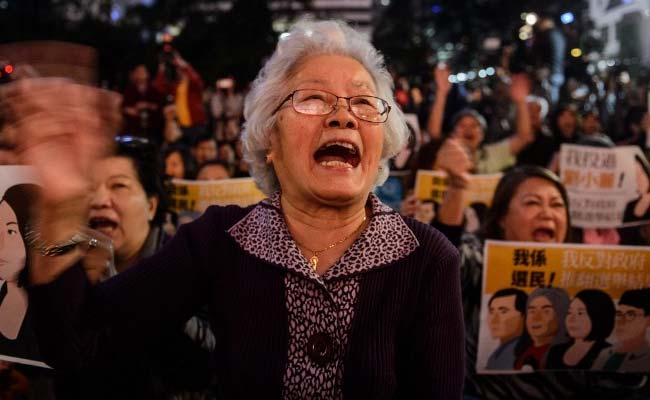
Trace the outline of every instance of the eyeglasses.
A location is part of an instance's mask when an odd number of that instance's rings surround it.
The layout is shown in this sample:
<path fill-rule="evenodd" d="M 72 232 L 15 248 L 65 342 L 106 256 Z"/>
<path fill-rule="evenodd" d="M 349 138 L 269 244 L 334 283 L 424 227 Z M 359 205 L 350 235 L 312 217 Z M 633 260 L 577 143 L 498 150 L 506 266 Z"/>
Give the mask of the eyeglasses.
<path fill-rule="evenodd" d="M 300 89 L 293 92 L 282 101 L 272 114 L 274 114 L 290 99 L 293 108 L 296 112 L 307 115 L 329 115 L 338 105 L 339 99 L 344 99 L 348 101 L 348 110 L 356 117 L 367 122 L 382 123 L 386 121 L 391 108 L 387 101 L 377 97 L 365 95 L 345 97 L 336 95 L 326 91 L 311 89 Z"/>
<path fill-rule="evenodd" d="M 645 315 L 642 313 L 638 313 L 634 311 L 630 310 L 625 312 L 617 311 L 615 314 L 615 319 L 618 320 L 625 319 L 625 321 L 629 322 L 634 320 L 637 318 L 642 317 Z"/>

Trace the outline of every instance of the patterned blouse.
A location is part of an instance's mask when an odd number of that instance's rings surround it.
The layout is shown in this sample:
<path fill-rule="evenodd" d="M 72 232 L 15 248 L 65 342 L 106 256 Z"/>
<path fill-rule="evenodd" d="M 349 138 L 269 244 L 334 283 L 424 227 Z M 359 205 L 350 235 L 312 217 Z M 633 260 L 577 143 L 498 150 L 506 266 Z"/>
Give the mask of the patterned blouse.
<path fill-rule="evenodd" d="M 372 212 L 372 216 L 367 226 L 356 241 L 334 265 L 322 276 L 316 274 L 300 251 L 287 228 L 280 204 L 280 193 L 276 194 L 256 207 L 243 219 L 228 231 L 244 250 L 261 259 L 286 268 L 289 272 L 284 280 L 288 314 L 289 332 L 288 361 L 284 376 L 284 399 L 291 399 L 341 399 L 344 363 L 350 328 L 354 315 L 356 298 L 359 292 L 359 273 L 399 260 L 414 251 L 420 244 L 399 215 L 382 203 L 373 195 L 369 196 L 368 205 Z"/>

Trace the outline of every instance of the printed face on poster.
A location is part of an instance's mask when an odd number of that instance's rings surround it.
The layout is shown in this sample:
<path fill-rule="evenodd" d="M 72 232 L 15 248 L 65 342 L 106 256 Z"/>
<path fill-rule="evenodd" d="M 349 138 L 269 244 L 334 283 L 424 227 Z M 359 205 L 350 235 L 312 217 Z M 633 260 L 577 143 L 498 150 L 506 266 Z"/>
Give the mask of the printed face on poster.
<path fill-rule="evenodd" d="M 575 369 L 620 372 L 650 372 L 650 339 L 647 334 L 650 322 L 650 249 L 646 247 L 618 246 L 596 246 L 569 244 L 545 244 L 522 242 L 486 241 L 484 257 L 483 286 L 476 371 L 483 374 L 498 373 L 523 373 L 541 370 L 564 370 Z"/>
<path fill-rule="evenodd" d="M 47 367 L 42 361 L 31 322 L 29 303 L 24 286 L 26 282 L 25 267 L 29 260 L 25 237 L 31 221 L 32 209 L 36 202 L 40 189 L 35 175 L 29 167 L 19 166 L 0 166 L 0 294 L 0 359 L 7 361 L 43 367 Z"/>

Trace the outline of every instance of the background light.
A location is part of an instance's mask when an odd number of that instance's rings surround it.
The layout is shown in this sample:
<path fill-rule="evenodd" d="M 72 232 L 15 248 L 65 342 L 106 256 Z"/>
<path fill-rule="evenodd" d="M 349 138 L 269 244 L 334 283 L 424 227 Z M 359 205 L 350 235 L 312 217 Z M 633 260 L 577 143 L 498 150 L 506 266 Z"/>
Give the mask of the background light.
<path fill-rule="evenodd" d="M 573 57 L 577 58 L 582 56 L 582 50 L 578 48 L 573 48 L 570 53 Z"/>
<path fill-rule="evenodd" d="M 528 13 L 526 16 L 525 20 L 528 25 L 534 25 L 538 20 L 538 16 L 534 13 Z"/>
<path fill-rule="evenodd" d="M 573 22 L 574 22 L 574 17 L 573 13 L 569 12 L 565 12 L 567 13 L 563 13 L 560 17 L 561 22 L 564 24 L 569 24 Z"/>

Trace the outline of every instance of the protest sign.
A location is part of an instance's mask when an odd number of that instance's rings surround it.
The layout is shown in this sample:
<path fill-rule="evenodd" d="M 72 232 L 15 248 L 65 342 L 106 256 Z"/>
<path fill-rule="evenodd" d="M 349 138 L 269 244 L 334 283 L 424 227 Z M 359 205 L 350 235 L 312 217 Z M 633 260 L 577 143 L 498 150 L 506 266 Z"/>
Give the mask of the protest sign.
<path fill-rule="evenodd" d="M 231 179 L 204 181 L 185 180 L 177 179 L 172 180 L 171 196 L 172 200 L 172 209 L 178 212 L 185 211 L 199 212 L 202 213 L 209 205 L 238 205 L 244 207 L 258 202 L 266 197 L 256 186 L 252 178 L 236 178 Z"/>
<path fill-rule="evenodd" d="M 32 169 L 24 166 L 0 166 L 0 226 L 4 227 L 2 245 L 0 249 L 0 359 L 7 361 L 42 367 L 48 367 L 41 358 L 31 320 L 27 294 L 24 288 L 24 278 L 27 249 L 24 238 L 29 224 L 30 211 L 36 200 L 38 192 L 37 179 Z"/>
<path fill-rule="evenodd" d="M 571 145 L 566 144 L 561 146 L 560 157 L 560 177 L 566 188 L 569 196 L 569 207 L 572 225 L 583 228 L 610 228 L 635 225 L 650 222 L 650 168 L 644 155 L 637 146 L 626 146 L 611 148 Z"/>
<path fill-rule="evenodd" d="M 423 201 L 432 201 L 436 203 L 442 203 L 443 198 L 447 185 L 447 175 L 444 171 L 422 170 L 417 171 L 415 186 L 415 193 L 418 198 Z M 470 178 L 465 198 L 466 202 L 466 206 L 476 203 L 481 203 L 488 207 L 491 205 L 492 199 L 496 186 L 502 175 L 500 172 L 493 174 L 488 174 L 470 175 Z"/>
<path fill-rule="evenodd" d="M 644 308 L 650 305 L 650 248 L 627 246 L 601 246 L 520 242 L 486 241 L 484 251 L 483 288 L 481 305 L 479 339 L 476 369 L 478 373 L 517 373 L 541 370 L 586 369 L 626 372 L 650 372 L 650 346 L 646 340 L 645 322 L 634 332 L 631 320 L 645 321 Z M 591 345 L 577 357 L 572 357 L 569 351 L 575 343 Z"/>

